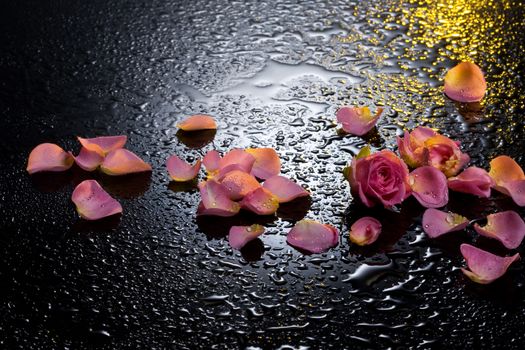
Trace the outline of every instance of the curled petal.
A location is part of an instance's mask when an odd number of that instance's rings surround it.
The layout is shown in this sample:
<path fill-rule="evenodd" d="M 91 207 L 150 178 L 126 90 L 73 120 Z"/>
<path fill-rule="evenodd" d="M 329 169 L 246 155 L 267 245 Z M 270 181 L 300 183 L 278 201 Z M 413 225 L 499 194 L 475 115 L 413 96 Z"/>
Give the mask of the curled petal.
<path fill-rule="evenodd" d="M 425 141 L 425 146 L 428 150 L 428 165 L 431 165 L 440 170 L 448 177 L 456 175 L 470 160 L 470 158 L 468 154 L 462 152 L 459 148 L 458 143 L 445 136 L 439 134 L 430 138 Z"/>
<path fill-rule="evenodd" d="M 130 151 L 123 149 L 117 149 L 107 154 L 100 168 L 102 172 L 108 175 L 122 175 L 150 171 L 152 170 L 150 165 L 146 163 L 139 157 Z"/>
<path fill-rule="evenodd" d="M 97 146 L 95 147 L 101 149 L 105 155 L 114 150 L 120 149 L 124 146 L 127 141 L 127 136 L 123 135 L 119 135 L 117 136 L 104 136 L 93 138 L 85 138 L 77 137 L 82 146 L 90 150 L 94 150 L 92 146 Z"/>
<path fill-rule="evenodd" d="M 79 154 L 75 159 L 75 163 L 81 168 L 86 171 L 93 171 L 99 167 L 102 163 L 104 159 L 104 155 L 105 155 L 103 151 L 100 147 L 95 144 L 92 144 L 87 147 L 82 147 Z"/>
<path fill-rule="evenodd" d="M 448 202 L 448 195 L 447 178 L 441 171 L 431 166 L 424 166 L 416 169 L 409 174 L 409 183 L 413 192 L 414 197 L 420 202 L 420 204 L 427 208 L 437 208 L 445 206 Z"/>
<path fill-rule="evenodd" d="M 166 166 L 171 179 L 178 182 L 182 182 L 189 181 L 195 178 L 200 170 L 201 162 L 200 160 L 197 160 L 195 164 L 191 165 L 182 160 L 175 155 L 173 155 L 167 159 Z"/>
<path fill-rule="evenodd" d="M 351 242 L 361 246 L 371 244 L 376 241 L 379 236 L 381 232 L 382 226 L 380 222 L 376 219 L 371 217 L 363 217 L 358 220 L 351 226 L 350 231 L 350 238 Z"/>
<path fill-rule="evenodd" d="M 27 172 L 30 174 L 47 171 L 54 172 L 64 171 L 70 168 L 74 162 L 74 158 L 70 153 L 63 150 L 62 148 L 55 144 L 48 143 L 44 143 L 35 147 L 31 152 L 28 159 Z"/>
<path fill-rule="evenodd" d="M 342 124 L 343 130 L 354 135 L 360 136 L 364 135 L 370 131 L 375 125 L 381 115 L 383 111 L 383 108 L 378 108 L 374 117 L 368 107 L 342 107 L 336 112 L 337 121 Z"/>
<path fill-rule="evenodd" d="M 264 227 L 258 224 L 256 224 L 249 226 L 232 226 L 230 229 L 228 238 L 230 246 L 235 249 L 239 250 L 246 245 L 246 244 L 259 236 L 264 233 L 265 230 Z"/>
<path fill-rule="evenodd" d="M 508 183 L 514 181 L 521 180 L 525 180 L 525 175 L 522 168 L 511 158 L 507 156 L 503 155 L 495 158 L 490 162 L 490 168 L 489 173 L 490 177 L 494 180 L 495 184 L 494 188 L 499 191 L 499 187 L 504 187 Z"/>
<path fill-rule="evenodd" d="M 491 186 L 493 185 L 493 181 L 487 172 L 483 169 L 473 166 L 466 169 L 457 176 L 448 179 L 448 187 L 454 191 L 466 193 L 475 195 L 481 198 L 489 198 L 491 191 Z"/>
<path fill-rule="evenodd" d="M 279 156 L 275 150 L 271 148 L 252 148 L 244 150 L 248 153 L 254 156 L 255 160 L 251 173 L 258 178 L 264 180 L 279 174 L 281 170 L 281 164 Z"/>
<path fill-rule="evenodd" d="M 477 283 L 484 284 L 490 283 L 504 275 L 511 264 L 520 259 L 519 253 L 509 257 L 501 257 L 490 253 L 475 247 L 468 244 L 462 244 L 460 247 L 461 252 L 467 263 L 469 270 L 462 268 L 462 272 L 473 281 Z"/>
<path fill-rule="evenodd" d="M 313 253 L 320 253 L 325 251 L 332 247 L 335 247 L 338 243 L 339 234 L 336 228 L 330 225 L 324 224 L 311 220 L 304 219 L 296 223 L 296 224 L 289 232 L 287 236 L 287 242 L 291 245 L 297 248 Z"/>
<path fill-rule="evenodd" d="M 71 198 L 75 205 L 78 213 L 81 217 L 87 220 L 96 220 L 113 215 L 118 213 L 122 213 L 122 208 L 118 201 L 113 198 L 101 187 L 97 181 L 93 180 L 85 180 L 78 185 L 73 192 Z"/>
<path fill-rule="evenodd" d="M 259 187 L 246 195 L 240 203 L 242 208 L 246 209 L 258 215 L 269 215 L 274 214 L 277 210 L 279 206 L 279 202 L 277 198 L 269 191 L 262 187 Z"/>
<path fill-rule="evenodd" d="M 487 216 L 487 223 L 483 228 L 477 224 L 474 224 L 474 228 L 479 235 L 499 240 L 506 248 L 513 249 L 517 248 L 521 243 L 525 235 L 525 223 L 522 219 L 519 214 L 514 211 L 507 211 L 493 214 Z"/>
<path fill-rule="evenodd" d="M 198 209 L 198 215 L 211 215 L 228 217 L 236 215 L 240 209 L 240 205 L 229 198 L 227 190 L 220 184 L 213 180 L 209 180 L 200 183 L 198 185 L 200 192 L 202 201 Z"/>
<path fill-rule="evenodd" d="M 207 172 L 211 175 L 215 173 L 219 170 L 221 157 L 218 151 L 214 150 L 211 150 L 207 152 L 202 161 L 205 167 Z"/>
<path fill-rule="evenodd" d="M 222 186 L 226 189 L 229 196 L 231 200 L 237 200 L 241 199 L 246 195 L 256 189 L 261 187 L 259 183 L 254 176 L 250 174 L 240 170 L 234 170 L 229 172 L 222 178 L 221 182 Z"/>
<path fill-rule="evenodd" d="M 177 127 L 185 131 L 195 131 L 199 130 L 218 129 L 215 120 L 211 116 L 207 115 L 203 115 L 197 114 L 199 115 L 194 115 L 187 118 L 178 124 L 177 123 Z"/>
<path fill-rule="evenodd" d="M 445 212 L 435 209 L 427 209 L 424 214 L 422 221 L 423 229 L 428 236 L 432 238 L 436 238 L 440 236 L 449 232 L 458 231 L 463 230 L 469 223 L 468 219 L 464 217 L 454 213 L 449 212 Z"/>
<path fill-rule="evenodd" d="M 250 173 L 256 160 L 254 156 L 243 150 L 239 149 L 233 149 L 224 155 L 224 157 L 219 160 L 219 169 L 222 174 L 226 174 L 225 169 L 232 169 L 236 168 L 245 172 Z"/>
<path fill-rule="evenodd" d="M 272 177 L 268 179 L 263 183 L 263 187 L 271 192 L 278 199 L 279 203 L 285 203 L 293 200 L 299 197 L 309 196 L 309 192 L 299 185 L 286 177 L 277 175 Z"/>
<path fill-rule="evenodd" d="M 487 88 L 485 79 L 482 71 L 476 64 L 468 62 L 463 62 L 450 69 L 447 73 L 444 80 L 444 91 L 447 96 L 452 99 L 461 102 L 476 102 L 481 100 L 484 96 Z"/>
<path fill-rule="evenodd" d="M 525 180 L 516 180 L 518 181 L 513 181 L 506 184 L 505 189 L 507 190 L 511 197 L 517 205 L 521 206 L 525 206 Z"/>

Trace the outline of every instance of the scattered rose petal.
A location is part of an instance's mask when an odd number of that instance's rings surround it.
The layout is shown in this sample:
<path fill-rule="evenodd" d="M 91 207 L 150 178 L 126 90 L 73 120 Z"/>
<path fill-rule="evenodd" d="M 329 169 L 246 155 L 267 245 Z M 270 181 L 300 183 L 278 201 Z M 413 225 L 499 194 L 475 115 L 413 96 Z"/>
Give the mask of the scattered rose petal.
<path fill-rule="evenodd" d="M 350 238 L 351 242 L 361 246 L 371 244 L 376 241 L 379 236 L 381 232 L 382 226 L 380 222 L 376 219 L 371 217 L 364 217 L 359 219 L 351 226 L 350 231 Z"/>
<path fill-rule="evenodd" d="M 287 242 L 291 245 L 297 248 L 313 253 L 321 253 L 338 244 L 339 235 L 337 229 L 330 225 L 324 224 L 311 220 L 304 219 L 296 223 L 296 224 L 289 232 L 287 236 Z"/>
<path fill-rule="evenodd" d="M 462 268 L 462 272 L 474 282 L 482 284 L 488 284 L 504 275 L 512 263 L 520 259 L 519 253 L 509 257 L 501 257 L 467 244 L 462 244 L 460 247 L 461 252 L 467 263 L 469 270 Z"/>
<path fill-rule="evenodd" d="M 476 102 L 481 100 L 484 96 L 487 88 L 485 79 L 482 71 L 476 64 L 468 62 L 462 62 L 448 71 L 444 79 L 444 91 L 447 96 L 452 99 L 461 102 Z"/>
<path fill-rule="evenodd" d="M 448 194 L 447 179 L 443 173 L 434 167 L 428 166 L 424 166 L 416 169 L 409 174 L 409 182 L 414 196 L 420 203 L 422 205 L 427 208 L 437 208 L 445 206 L 448 202 Z"/>
<path fill-rule="evenodd" d="M 123 149 L 116 149 L 107 154 L 100 168 L 103 173 L 110 175 L 122 175 L 150 171 L 152 170 L 150 165 L 146 163 L 139 157 L 130 151 Z"/>
<path fill-rule="evenodd" d="M 240 209 L 240 205 L 229 198 L 227 190 L 220 184 L 213 180 L 209 180 L 199 183 L 198 187 L 200 191 L 202 202 L 198 209 L 198 215 L 211 215 L 228 217 L 236 215 Z"/>
<path fill-rule="evenodd" d="M 96 220 L 113 215 L 118 213 L 122 213 L 122 208 L 118 201 L 113 198 L 101 187 L 97 181 L 93 180 L 85 180 L 78 185 L 73 192 L 71 198 L 75 205 L 78 213 L 81 217 L 87 220 Z"/>
<path fill-rule="evenodd" d="M 490 195 L 493 182 L 488 173 L 483 169 L 473 166 L 466 169 L 455 177 L 448 178 L 448 187 L 455 191 L 475 195 L 481 198 L 488 198 Z"/>
<path fill-rule="evenodd" d="M 167 159 L 166 165 L 169 174 L 172 180 L 179 182 L 184 182 L 189 181 L 195 178 L 198 174 L 201 165 L 201 161 L 197 160 L 194 165 L 190 165 L 175 155 L 173 155 Z"/>
<path fill-rule="evenodd" d="M 258 215 L 269 215 L 274 214 L 277 210 L 279 206 L 279 202 L 276 196 L 275 196 L 269 191 L 263 187 L 259 187 L 246 195 L 240 203 L 242 208 L 246 209 Z"/>
<path fill-rule="evenodd" d="M 93 150 L 93 145 L 94 145 L 101 149 L 105 155 L 114 150 L 119 149 L 123 147 L 127 141 L 127 136 L 123 135 L 116 136 L 104 136 L 93 138 L 85 138 L 77 137 L 82 146 L 90 150 Z"/>
<path fill-rule="evenodd" d="M 187 118 L 178 124 L 177 123 L 177 127 L 185 131 L 192 131 L 212 129 L 218 129 L 215 120 L 211 116 L 207 115 L 203 115 L 197 114 L 199 115 L 194 115 Z"/>
<path fill-rule="evenodd" d="M 258 178 L 264 180 L 279 174 L 281 170 L 281 164 L 279 156 L 275 150 L 271 148 L 251 148 L 246 150 L 246 152 L 252 155 L 255 159 L 251 173 Z"/>
<path fill-rule="evenodd" d="M 54 172 L 64 171 L 70 168 L 74 162 L 74 158 L 70 153 L 63 150 L 62 148 L 55 144 L 48 143 L 44 143 L 35 147 L 31 152 L 28 159 L 27 172 L 30 174 L 47 171 Z"/>
<path fill-rule="evenodd" d="M 372 115 L 368 107 L 342 107 L 336 112 L 337 121 L 342 124 L 342 127 L 344 131 L 354 135 L 360 136 L 364 135 L 370 131 L 375 125 L 381 115 L 383 111 L 383 108 L 377 108 L 375 116 Z"/>
<path fill-rule="evenodd" d="M 493 179 L 494 183 L 493 187 L 498 191 L 512 197 L 515 203 L 521 206 L 525 206 L 525 175 L 521 167 L 511 158 L 507 156 L 498 156 L 491 161 L 489 175 Z"/>
<path fill-rule="evenodd" d="M 262 234 L 263 234 L 265 230 L 263 226 L 256 224 L 249 226 L 231 226 L 228 237 L 229 243 L 232 248 L 240 250 L 242 248 L 249 242 L 256 238 Z"/>
<path fill-rule="evenodd" d="M 461 152 L 458 143 L 445 136 L 439 134 L 426 140 L 425 145 L 428 151 L 428 164 L 440 170 L 448 177 L 456 175 L 470 160 L 470 158 L 468 154 Z"/>
<path fill-rule="evenodd" d="M 220 182 L 227 191 L 227 192 L 231 200 L 237 200 L 241 199 L 250 192 L 254 191 L 256 189 L 261 187 L 260 183 L 256 179 L 253 175 L 240 170 L 233 170 L 225 175 Z"/>
<path fill-rule="evenodd" d="M 221 157 L 218 151 L 214 150 L 209 150 L 206 154 L 203 159 L 202 163 L 203 163 L 209 175 L 213 175 L 219 170 Z"/>
<path fill-rule="evenodd" d="M 268 179 L 263 183 L 263 187 L 271 192 L 278 199 L 279 203 L 285 203 L 293 200 L 297 198 L 305 196 L 309 196 L 309 192 L 299 185 L 286 177 L 277 175 L 272 177 Z"/>
<path fill-rule="evenodd" d="M 219 161 L 219 169 L 221 174 L 223 175 L 232 170 L 236 169 L 241 170 L 245 172 L 250 173 L 252 169 L 255 162 L 255 157 L 247 152 L 241 149 L 233 149 L 224 155 Z"/>
<path fill-rule="evenodd" d="M 99 167 L 102 163 L 104 159 L 104 151 L 97 144 L 91 144 L 87 147 L 82 147 L 77 157 L 75 157 L 75 163 L 81 168 L 86 171 L 93 171 Z"/>
<path fill-rule="evenodd" d="M 487 215 L 487 223 L 483 228 L 477 224 L 474 224 L 474 228 L 479 235 L 499 240 L 507 249 L 516 249 L 521 243 L 525 235 L 525 223 L 522 219 L 519 214 L 514 211 L 506 211 Z"/>
<path fill-rule="evenodd" d="M 460 215 L 453 213 L 449 212 L 445 212 L 435 209 L 427 209 L 423 215 L 422 223 L 423 229 L 428 236 L 432 238 L 436 238 L 444 234 L 451 232 L 463 230 L 468 225 L 469 221 L 468 219 Z"/>

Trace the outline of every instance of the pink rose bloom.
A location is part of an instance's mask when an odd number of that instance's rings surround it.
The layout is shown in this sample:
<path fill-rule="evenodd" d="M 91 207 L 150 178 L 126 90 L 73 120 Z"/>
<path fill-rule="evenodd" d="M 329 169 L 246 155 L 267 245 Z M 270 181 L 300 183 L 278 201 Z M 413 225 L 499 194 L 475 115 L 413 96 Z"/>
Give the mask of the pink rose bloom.
<path fill-rule="evenodd" d="M 408 179 L 409 172 L 405 163 L 392 152 L 388 150 L 384 150 L 370 155 L 370 147 L 365 147 L 352 161 L 351 166 L 345 169 L 344 173 L 347 179 L 350 183 L 352 193 L 356 198 L 358 195 L 361 200 L 366 206 L 371 207 L 377 204 L 381 204 L 387 207 L 395 205 L 400 203 L 409 196 L 411 191 Z"/>

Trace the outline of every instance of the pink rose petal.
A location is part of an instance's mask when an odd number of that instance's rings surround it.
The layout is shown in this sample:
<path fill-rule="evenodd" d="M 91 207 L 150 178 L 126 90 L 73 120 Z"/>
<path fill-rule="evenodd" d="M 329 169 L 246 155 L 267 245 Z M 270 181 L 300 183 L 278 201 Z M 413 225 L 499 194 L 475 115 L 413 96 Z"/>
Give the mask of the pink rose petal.
<path fill-rule="evenodd" d="M 525 206 L 525 175 L 521 167 L 511 158 L 507 156 L 498 156 L 491 161 L 489 175 L 493 179 L 494 183 L 493 187 L 498 191 L 512 197 L 515 203 L 521 206 Z"/>
<path fill-rule="evenodd" d="M 74 158 L 70 153 L 63 150 L 62 148 L 55 144 L 48 143 L 44 143 L 35 147 L 31 152 L 28 159 L 27 172 L 30 174 L 47 171 L 52 172 L 58 172 L 67 170 L 74 164 Z"/>
<path fill-rule="evenodd" d="M 474 228 L 479 235 L 499 240 L 506 248 L 513 249 L 518 248 L 525 236 L 525 223 L 522 219 L 519 214 L 514 211 L 506 211 L 493 214 L 487 216 L 487 223 L 483 228 L 477 224 L 474 224 Z"/>
<path fill-rule="evenodd" d="M 485 79 L 482 71 L 476 64 L 468 62 L 463 62 L 450 69 L 447 73 L 444 80 L 444 91 L 447 96 L 452 99 L 461 102 L 476 102 L 481 100 L 484 96 L 487 88 Z"/>
<path fill-rule="evenodd" d="M 258 178 L 264 180 L 279 174 L 281 170 L 281 164 L 279 156 L 275 150 L 271 148 L 252 148 L 244 150 L 248 153 L 255 157 L 255 161 L 252 170 L 252 174 Z"/>
<path fill-rule="evenodd" d="M 468 244 L 462 244 L 460 247 L 461 252 L 467 263 L 469 270 L 462 268 L 462 272 L 474 282 L 482 284 L 488 284 L 504 275 L 512 263 L 520 259 L 519 253 L 509 257 L 501 257 L 490 253 L 475 247 Z"/>
<path fill-rule="evenodd" d="M 330 225 L 324 224 L 311 220 L 305 220 L 298 221 L 296 224 L 289 232 L 287 236 L 287 242 L 294 247 L 313 253 L 321 253 L 338 244 L 339 234 L 336 228 Z"/>
<path fill-rule="evenodd" d="M 249 226 L 231 226 L 228 237 L 229 243 L 232 248 L 240 250 L 249 242 L 253 240 L 259 236 L 264 233 L 265 230 L 263 226 L 256 224 Z"/>
<path fill-rule="evenodd" d="M 268 179 L 263 183 L 263 187 L 271 192 L 278 199 L 279 203 L 285 203 L 293 200 L 297 198 L 310 195 L 309 192 L 299 185 L 286 177 L 277 175 L 272 177 Z"/>
<path fill-rule="evenodd" d="M 449 212 L 445 212 L 435 209 L 427 209 L 424 214 L 422 221 L 423 229 L 428 236 L 432 238 L 436 238 L 442 235 L 450 232 L 462 230 L 468 226 L 469 220 L 466 218 L 457 214 Z"/>
<path fill-rule="evenodd" d="M 258 215 L 269 215 L 274 214 L 277 210 L 279 206 L 279 202 L 277 198 L 269 191 L 263 187 L 259 187 L 246 195 L 240 203 L 242 208 L 246 209 Z"/>
<path fill-rule="evenodd" d="M 372 115 L 368 107 L 342 107 L 336 112 L 337 121 L 342 124 L 343 130 L 351 134 L 359 136 L 365 135 L 367 133 L 374 127 L 377 122 L 383 111 L 383 108 L 377 108 L 375 116 Z"/>
<path fill-rule="evenodd" d="M 87 147 L 82 147 L 79 154 L 75 159 L 75 163 L 81 168 L 86 171 L 93 171 L 99 167 L 102 163 L 104 159 L 104 155 L 105 155 L 103 151 L 100 147 L 95 144 L 92 144 Z"/>
<path fill-rule="evenodd" d="M 82 146 L 90 150 L 93 150 L 91 146 L 95 145 L 101 149 L 105 155 L 114 150 L 119 149 L 123 147 L 127 141 L 127 136 L 123 135 L 117 136 L 104 136 L 93 138 L 85 138 L 77 137 Z"/>
<path fill-rule="evenodd" d="M 221 157 L 218 151 L 214 150 L 209 150 L 206 154 L 203 159 L 202 163 L 203 163 L 209 175 L 213 175 L 214 174 L 219 170 Z"/>
<path fill-rule="evenodd" d="M 454 191 L 466 193 L 475 195 L 481 198 L 489 198 L 491 191 L 491 186 L 493 185 L 493 181 L 487 172 L 483 169 L 472 166 L 466 169 L 457 176 L 448 179 L 448 187 Z"/>
<path fill-rule="evenodd" d="M 222 175 L 226 173 L 225 168 L 230 170 L 237 169 L 242 170 L 245 172 L 250 173 L 256 160 L 254 156 L 243 150 L 239 149 L 233 149 L 224 155 L 224 157 L 219 160 L 219 169 Z"/>
<path fill-rule="evenodd" d="M 422 205 L 427 208 L 437 208 L 445 206 L 448 202 L 448 195 L 447 178 L 442 172 L 431 166 L 424 166 L 416 169 L 409 174 L 409 182 L 414 196 L 420 203 Z"/>
<path fill-rule="evenodd" d="M 169 174 L 172 180 L 179 182 L 184 182 L 189 181 L 195 178 L 198 174 L 201 165 L 201 161 L 197 160 L 194 165 L 190 165 L 175 155 L 173 155 L 167 159 L 166 166 Z"/>
<path fill-rule="evenodd" d="M 146 163 L 139 157 L 130 151 L 123 149 L 116 149 L 107 154 L 100 168 L 103 173 L 110 175 L 122 175 L 150 171 L 152 170 L 150 165 Z"/>
<path fill-rule="evenodd" d="M 262 186 L 260 184 L 253 175 L 240 170 L 234 170 L 225 174 L 220 182 L 226 190 L 231 200 L 237 200 L 241 199 L 249 193 Z"/>
<path fill-rule="evenodd" d="M 85 180 L 78 185 L 73 192 L 71 198 L 75 205 L 78 213 L 81 217 L 87 220 L 96 220 L 113 215 L 118 213 L 122 213 L 122 208 L 118 201 L 113 198 L 101 187 L 97 181 L 93 180 Z"/>
<path fill-rule="evenodd" d="M 220 184 L 213 180 L 209 180 L 200 183 L 198 185 L 200 192 L 202 201 L 197 214 L 200 215 L 211 215 L 228 217 L 236 215 L 240 209 L 240 205 L 229 198 L 227 190 Z"/>
<path fill-rule="evenodd" d="M 195 131 L 199 130 L 218 129 L 215 121 L 212 116 L 207 115 L 203 115 L 197 114 L 199 115 L 194 115 L 187 118 L 178 124 L 177 127 L 185 131 Z"/>
<path fill-rule="evenodd" d="M 350 238 L 351 242 L 361 246 L 371 244 L 376 241 L 379 236 L 381 232 L 382 226 L 380 222 L 376 219 L 371 217 L 364 217 L 359 219 L 351 226 L 350 231 Z"/>

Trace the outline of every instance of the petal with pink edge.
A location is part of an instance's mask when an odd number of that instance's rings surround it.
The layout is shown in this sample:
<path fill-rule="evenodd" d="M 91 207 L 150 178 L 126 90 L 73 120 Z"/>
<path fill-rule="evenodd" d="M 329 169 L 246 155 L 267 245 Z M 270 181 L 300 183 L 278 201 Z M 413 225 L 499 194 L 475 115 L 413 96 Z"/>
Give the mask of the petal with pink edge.
<path fill-rule="evenodd" d="M 493 185 L 493 181 L 487 172 L 483 169 L 473 166 L 466 169 L 455 177 L 448 178 L 448 187 L 452 190 L 459 192 L 471 194 L 483 198 L 489 198 L 491 191 L 491 186 Z"/>
<path fill-rule="evenodd" d="M 309 192 L 299 185 L 286 177 L 277 175 L 272 177 L 268 179 L 263 183 L 263 187 L 268 190 L 279 199 L 279 203 L 285 203 L 293 200 L 297 198 L 310 195 Z"/>
<path fill-rule="evenodd" d="M 427 209 L 423 215 L 422 222 L 423 229 L 428 236 L 432 238 L 436 238 L 444 234 L 451 232 L 463 230 L 468 225 L 469 221 L 468 219 L 462 216 L 455 213 L 448 212 L 444 212 L 436 209 Z"/>
<path fill-rule="evenodd" d="M 525 206 L 525 180 L 519 180 L 515 181 L 512 181 L 506 184 L 505 187 L 516 204 L 520 206 Z"/>
<path fill-rule="evenodd" d="M 431 166 L 424 166 L 416 169 L 409 174 L 409 183 L 413 192 L 414 197 L 420 202 L 420 204 L 427 208 L 437 208 L 445 206 L 448 202 L 448 195 L 447 178 L 441 171 Z"/>
<path fill-rule="evenodd" d="M 228 217 L 236 215 L 240 209 L 240 205 L 229 198 L 227 190 L 220 184 L 213 180 L 209 180 L 200 183 L 198 185 L 200 192 L 202 201 L 197 213 L 199 215 L 211 215 Z"/>
<path fill-rule="evenodd" d="M 250 226 L 232 226 L 229 231 L 228 240 L 231 247 L 239 250 L 245 246 L 249 242 L 253 240 L 265 232 L 264 227 L 258 224 L 255 224 Z"/>
<path fill-rule="evenodd" d="M 31 152 L 28 159 L 28 164 L 26 169 L 29 174 L 33 174 L 39 172 L 43 172 L 47 171 L 52 172 L 58 172 L 67 170 L 74 164 L 74 158 L 70 153 L 63 150 L 62 148 L 55 144 L 48 143 L 44 143 L 35 147 Z"/>
<path fill-rule="evenodd" d="M 501 257 L 467 244 L 462 244 L 460 247 L 461 252 L 467 263 L 468 269 L 462 268 L 462 272 L 474 282 L 482 284 L 488 284 L 494 281 L 504 275 L 512 263 L 520 259 L 519 253 L 509 257 Z"/>
<path fill-rule="evenodd" d="M 201 130 L 218 129 L 215 121 L 212 116 L 207 115 L 203 115 L 197 114 L 199 115 L 193 115 L 180 122 L 177 127 L 184 131 L 196 131 Z"/>
<path fill-rule="evenodd" d="M 255 157 L 255 161 L 251 171 L 253 175 L 260 179 L 264 180 L 279 174 L 281 170 L 281 164 L 279 156 L 275 150 L 271 148 L 252 148 L 244 150 L 248 153 Z"/>
<path fill-rule="evenodd" d="M 214 150 L 209 150 L 205 155 L 202 162 L 204 165 L 209 175 L 213 175 L 215 173 L 219 170 L 221 157 L 218 151 Z"/>
<path fill-rule="evenodd" d="M 510 195 L 509 191 L 506 187 L 509 183 L 522 180 L 525 180 L 525 175 L 522 168 L 510 157 L 503 155 L 495 158 L 491 160 L 490 165 L 489 176 L 493 179 L 494 183 L 494 188 L 499 191 L 505 194 Z"/>
<path fill-rule="evenodd" d="M 336 228 L 330 225 L 324 224 L 311 220 L 304 219 L 296 223 L 296 224 L 289 232 L 287 236 L 287 242 L 291 245 L 299 249 L 313 253 L 321 253 L 338 244 L 339 234 Z"/>
<path fill-rule="evenodd" d="M 507 249 L 516 249 L 521 243 L 525 235 L 525 223 L 522 219 L 519 214 L 514 211 L 506 211 L 493 214 L 487 215 L 487 224 L 482 227 L 477 224 L 474 224 L 474 228 L 479 235 L 499 240 Z"/>
<path fill-rule="evenodd" d="M 127 136 L 123 135 L 119 135 L 117 136 L 104 136 L 93 138 L 85 138 L 77 137 L 78 141 L 80 142 L 82 146 L 88 149 L 92 150 L 91 146 L 95 145 L 101 149 L 105 155 L 114 150 L 123 148 L 127 141 Z"/>
<path fill-rule="evenodd" d="M 233 149 L 225 154 L 219 161 L 219 169 L 222 174 L 226 174 L 225 169 L 229 169 L 233 170 L 235 168 L 250 173 L 256 160 L 254 156 L 245 151 L 241 149 Z"/>
<path fill-rule="evenodd" d="M 87 147 L 82 147 L 80 151 L 78 156 L 75 157 L 75 163 L 82 169 L 86 171 L 93 171 L 99 167 L 102 163 L 104 159 L 104 152 L 100 147 L 95 144 L 92 144 Z"/>
<path fill-rule="evenodd" d="M 189 181 L 193 179 L 197 176 L 200 169 L 201 164 L 201 160 L 197 160 L 194 165 L 190 165 L 175 155 L 167 158 L 166 165 L 170 178 L 175 181 L 180 182 L 184 182 Z"/>
<path fill-rule="evenodd" d="M 378 108 L 375 115 L 372 115 L 368 107 L 341 107 L 336 113 L 337 121 L 342 124 L 342 127 L 344 131 L 354 135 L 360 136 L 364 135 L 370 131 L 375 125 L 377 121 L 383 112 L 383 108 Z"/>
<path fill-rule="evenodd" d="M 371 217 L 364 217 L 359 219 L 351 226 L 350 231 L 350 241 L 356 244 L 361 246 L 371 244 L 376 241 L 379 236 L 381 232 L 382 226 L 380 222 L 376 219 Z"/>
<path fill-rule="evenodd" d="M 256 179 L 253 175 L 240 170 L 233 170 L 225 175 L 220 182 L 226 190 L 231 200 L 237 200 L 242 199 L 246 195 L 256 189 L 261 187 L 260 183 Z"/>
<path fill-rule="evenodd" d="M 87 220 L 96 220 L 117 214 L 122 212 L 122 208 L 119 202 L 113 198 L 101 187 L 97 181 L 93 180 L 85 180 L 78 185 L 73 192 L 71 198 L 75 205 L 78 213 L 81 217 Z"/>
<path fill-rule="evenodd" d="M 110 175 L 123 175 L 127 174 L 144 172 L 152 170 L 150 165 L 145 162 L 139 157 L 130 151 L 123 149 L 117 149 L 107 154 L 100 168 L 103 173 Z"/>
<path fill-rule="evenodd" d="M 279 202 L 277 198 L 269 191 L 262 187 L 260 187 L 247 194 L 240 203 L 242 208 L 246 209 L 258 215 L 269 215 L 274 214 L 277 210 L 279 206 Z"/>
<path fill-rule="evenodd" d="M 444 79 L 444 91 L 447 96 L 452 99 L 461 102 L 475 102 L 480 101 L 484 97 L 487 87 L 483 72 L 481 70 L 476 64 L 468 62 L 462 62 L 448 71 Z"/>

